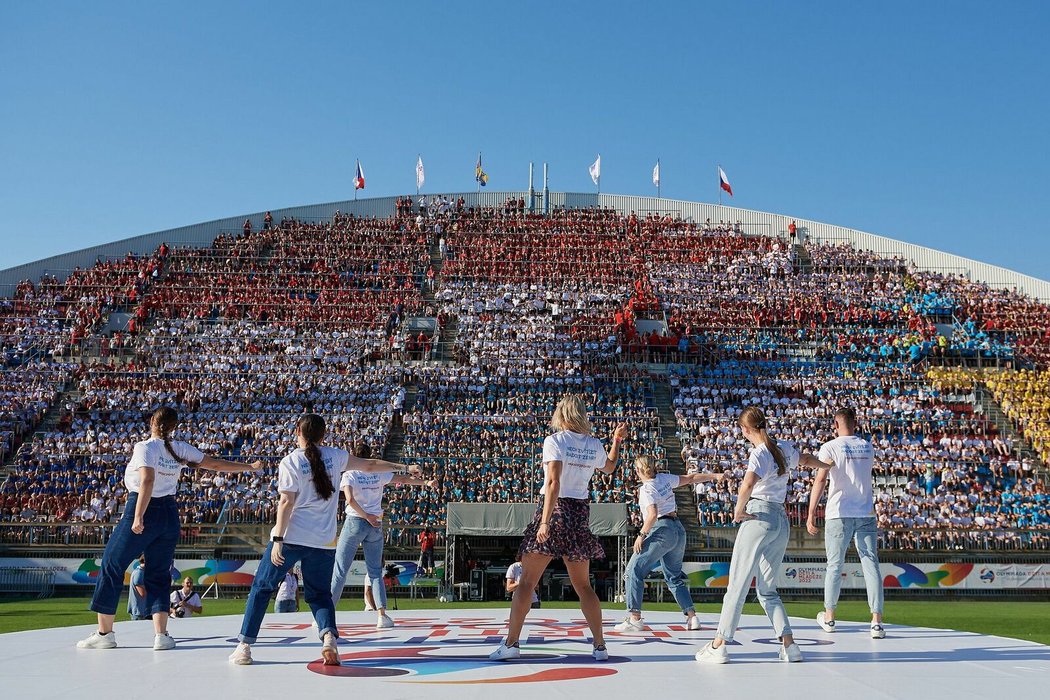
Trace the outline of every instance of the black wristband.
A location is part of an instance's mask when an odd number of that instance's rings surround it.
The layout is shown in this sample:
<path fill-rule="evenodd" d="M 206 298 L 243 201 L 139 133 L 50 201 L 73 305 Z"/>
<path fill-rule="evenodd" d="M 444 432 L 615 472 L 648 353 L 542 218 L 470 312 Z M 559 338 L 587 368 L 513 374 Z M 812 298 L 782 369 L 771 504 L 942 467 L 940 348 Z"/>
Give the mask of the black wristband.
<path fill-rule="evenodd" d="M 271 541 L 275 543 L 281 543 L 284 541 L 284 537 L 280 536 L 272 536 Z"/>

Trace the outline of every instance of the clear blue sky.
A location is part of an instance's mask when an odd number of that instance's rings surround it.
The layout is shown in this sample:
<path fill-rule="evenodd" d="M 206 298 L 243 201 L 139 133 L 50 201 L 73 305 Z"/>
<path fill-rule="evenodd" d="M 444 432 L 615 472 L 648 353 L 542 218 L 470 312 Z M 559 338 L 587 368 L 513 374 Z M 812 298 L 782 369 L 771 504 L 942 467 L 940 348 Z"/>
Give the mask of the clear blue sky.
<path fill-rule="evenodd" d="M 525 188 L 528 161 L 550 162 L 553 190 L 593 191 L 586 168 L 600 150 L 603 160 L 603 192 L 652 195 L 651 166 L 662 158 L 665 197 L 711 201 L 716 198 L 715 163 L 723 164 L 737 193 L 731 204 L 853 227 L 973 257 L 1044 278 L 1049 277 L 1050 61 L 1045 54 L 1050 15 L 1048 2 L 667 2 L 390 3 L 384 2 L 38 2 L 11 0 L 0 7 L 0 268 L 145 232 L 265 209 L 350 198 L 354 158 L 364 163 L 369 197 L 413 192 L 415 153 L 423 152 L 429 192 L 473 190 L 473 161 L 481 149 L 493 190 Z"/>

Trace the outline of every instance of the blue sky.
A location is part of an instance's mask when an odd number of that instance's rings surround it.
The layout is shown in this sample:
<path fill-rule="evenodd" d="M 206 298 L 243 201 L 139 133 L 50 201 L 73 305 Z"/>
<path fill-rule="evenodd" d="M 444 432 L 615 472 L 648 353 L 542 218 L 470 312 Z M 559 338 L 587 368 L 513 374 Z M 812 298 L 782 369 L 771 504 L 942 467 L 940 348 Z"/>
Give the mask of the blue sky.
<path fill-rule="evenodd" d="M 854 227 L 998 264 L 1045 279 L 1050 255 L 1050 147 L 1045 125 L 1050 108 L 1050 63 L 1045 54 L 1050 2 L 898 2 L 464 3 L 30 2 L 0 2 L 0 268 L 131 235 L 264 209 L 350 198 L 354 159 L 362 159 L 370 197 L 414 191 L 415 153 L 424 153 L 428 192 L 471 190 L 475 155 L 482 150 L 492 190 L 524 188 L 528 161 L 550 162 L 552 190 L 593 191 L 586 167 L 601 151 L 603 192 L 653 195 L 650 173 L 657 156 L 662 159 L 664 197 L 716 200 L 715 163 L 722 163 L 735 188 L 731 204 Z"/>

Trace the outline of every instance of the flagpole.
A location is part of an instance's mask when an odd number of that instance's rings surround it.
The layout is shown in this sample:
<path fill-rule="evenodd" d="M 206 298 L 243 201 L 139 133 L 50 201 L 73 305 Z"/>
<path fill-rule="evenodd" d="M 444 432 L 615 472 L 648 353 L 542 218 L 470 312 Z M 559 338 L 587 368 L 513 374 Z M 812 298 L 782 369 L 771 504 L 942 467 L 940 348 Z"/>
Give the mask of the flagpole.
<path fill-rule="evenodd" d="M 355 169 L 354 195 L 354 200 L 356 203 L 357 199 L 357 185 L 356 180 L 357 174 Z M 357 161 L 357 166 L 359 169 L 359 158 Z"/>
<path fill-rule="evenodd" d="M 420 192 L 419 187 L 418 164 L 421 158 L 421 154 L 417 152 L 417 157 L 416 180 L 416 196 L 417 200 Z"/>
<path fill-rule="evenodd" d="M 662 171 L 660 167 L 660 160 L 658 157 L 657 167 L 657 171 L 659 176 L 657 180 L 658 195 L 658 199 L 661 198 Z"/>
<path fill-rule="evenodd" d="M 481 183 L 480 172 L 476 172 L 477 192 L 479 195 L 479 200 L 478 205 L 480 208 L 480 201 Z M 478 163 L 478 170 L 481 171 L 481 153 L 479 150 Z"/>
<path fill-rule="evenodd" d="M 721 171 L 720 164 L 716 164 L 716 175 L 718 179 L 718 189 L 719 201 L 718 201 L 720 208 L 722 205 L 722 198 L 721 175 Z"/>

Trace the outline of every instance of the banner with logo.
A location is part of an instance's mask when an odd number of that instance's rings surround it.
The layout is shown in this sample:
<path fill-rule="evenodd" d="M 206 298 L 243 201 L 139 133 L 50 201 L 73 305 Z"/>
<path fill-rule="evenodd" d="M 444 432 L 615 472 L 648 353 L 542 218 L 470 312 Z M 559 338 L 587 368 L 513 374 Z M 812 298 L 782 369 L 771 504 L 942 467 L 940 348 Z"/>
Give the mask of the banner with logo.
<path fill-rule="evenodd" d="M 252 584 L 260 560 L 227 559 L 221 560 L 194 560 L 176 559 L 171 569 L 172 583 L 180 582 L 188 575 L 197 585 L 206 587 L 212 584 L 238 586 L 248 586 Z M 0 558 L 0 569 L 46 569 L 55 572 L 54 586 L 80 585 L 94 585 L 100 569 L 100 559 L 34 558 Z M 395 585 L 411 585 L 416 576 L 419 564 L 414 561 L 387 561 L 387 565 L 395 564 L 398 568 Z M 362 586 L 367 572 L 363 560 L 354 560 L 345 583 L 350 586 Z M 415 585 L 435 587 L 444 574 L 444 563 L 438 560 L 435 564 L 435 577 L 415 580 Z M 125 574 L 125 584 L 129 583 L 131 571 L 139 565 L 135 561 Z"/>
<path fill-rule="evenodd" d="M 920 588 L 937 588 L 963 590 L 992 589 L 1050 589 L 1050 565 L 1040 564 L 944 563 L 893 563 L 881 562 L 880 569 L 884 587 L 897 589 Z M 777 577 L 777 588 L 806 588 L 823 589 L 826 570 L 821 562 L 805 563 L 783 563 Z M 687 562 L 682 566 L 691 588 L 723 588 L 728 584 L 729 562 Z M 844 563 L 841 573 L 843 589 L 863 589 L 865 583 L 860 563 Z"/>

